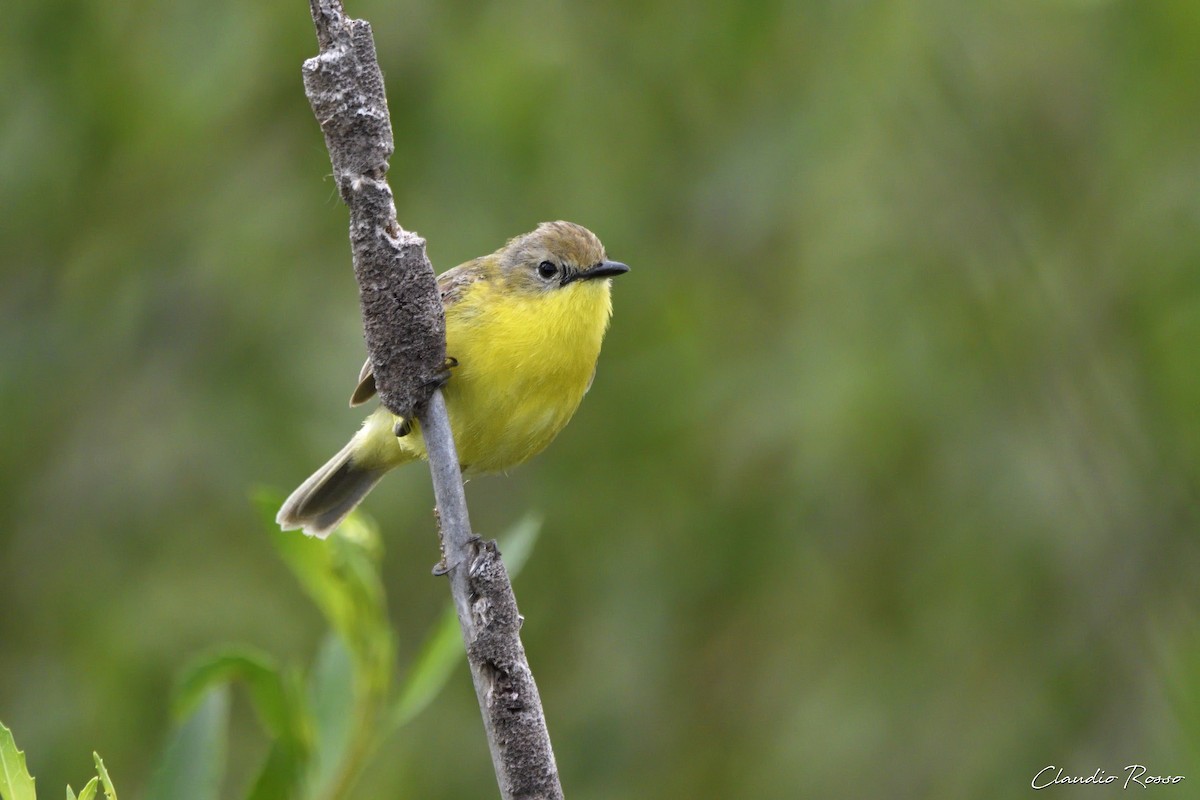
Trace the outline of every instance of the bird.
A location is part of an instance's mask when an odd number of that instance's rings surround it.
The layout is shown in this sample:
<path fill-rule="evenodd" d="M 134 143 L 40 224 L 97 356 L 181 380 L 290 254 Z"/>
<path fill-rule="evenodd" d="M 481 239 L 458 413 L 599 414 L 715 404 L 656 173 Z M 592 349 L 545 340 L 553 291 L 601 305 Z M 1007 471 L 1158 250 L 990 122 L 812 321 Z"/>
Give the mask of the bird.
<path fill-rule="evenodd" d="M 542 223 L 533 231 L 513 238 L 493 253 L 464 263 L 441 274 L 437 281 L 445 313 L 448 377 L 442 387 L 461 468 L 465 475 L 505 472 L 544 450 L 572 418 L 594 379 L 598 357 L 612 313 L 611 279 L 630 270 L 626 264 L 608 259 L 598 236 L 580 225 L 562 220 Z M 400 418 L 381 405 L 368 416 L 350 442 L 299 486 L 283 503 L 276 520 L 283 530 L 301 530 L 308 536 L 327 537 L 392 468 L 428 457 L 418 421 Z M 362 405 L 376 394 L 375 377 L 368 357 L 350 401 L 351 406 Z"/>

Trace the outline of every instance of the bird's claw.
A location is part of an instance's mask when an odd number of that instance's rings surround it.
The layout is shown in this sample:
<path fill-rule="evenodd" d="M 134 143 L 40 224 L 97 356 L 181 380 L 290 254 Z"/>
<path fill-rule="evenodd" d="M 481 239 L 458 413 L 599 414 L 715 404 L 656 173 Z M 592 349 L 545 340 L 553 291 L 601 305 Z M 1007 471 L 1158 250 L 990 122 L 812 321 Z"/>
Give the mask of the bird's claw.
<path fill-rule="evenodd" d="M 433 377 L 426 383 L 436 388 L 442 388 L 452 375 L 451 370 L 459 364 L 458 359 L 451 357 L 447 357 L 444 362 L 443 368 L 433 375 Z"/>
<path fill-rule="evenodd" d="M 448 381 L 451 376 L 451 369 L 458 366 L 458 359 L 451 357 L 447 357 L 444 362 L 442 369 L 433 376 L 425 385 L 440 388 Z M 412 430 L 412 421 L 409 419 L 401 419 L 394 425 L 394 435 L 398 438 L 402 438 L 408 435 Z"/>
<path fill-rule="evenodd" d="M 448 574 L 453 566 L 447 565 L 444 551 L 440 560 L 432 567 L 432 575 L 441 577 Z M 472 533 L 468 539 L 468 543 L 473 546 L 482 541 L 482 537 L 478 534 Z"/>

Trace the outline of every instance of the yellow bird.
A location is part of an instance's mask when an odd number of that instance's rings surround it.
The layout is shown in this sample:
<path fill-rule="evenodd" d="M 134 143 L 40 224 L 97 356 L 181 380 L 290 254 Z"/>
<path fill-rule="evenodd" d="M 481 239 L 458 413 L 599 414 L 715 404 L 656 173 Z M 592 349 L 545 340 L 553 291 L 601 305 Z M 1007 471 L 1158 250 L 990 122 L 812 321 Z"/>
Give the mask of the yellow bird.
<path fill-rule="evenodd" d="M 628 271 L 627 265 L 607 259 L 603 245 L 592 232 L 572 222 L 544 222 L 532 232 L 513 238 L 495 253 L 464 263 L 439 276 L 438 283 L 445 311 L 447 350 L 452 373 L 443 390 L 461 466 L 466 473 L 498 472 L 516 466 L 542 451 L 571 419 L 592 382 L 602 341 L 611 316 L 611 278 Z M 417 421 L 405 421 L 382 407 L 375 410 L 347 445 L 289 496 L 276 517 L 284 530 L 302 529 L 306 534 L 326 538 L 391 468 L 427 456 Z M 362 404 L 376 393 L 369 358 L 351 400 L 351 406 Z"/>

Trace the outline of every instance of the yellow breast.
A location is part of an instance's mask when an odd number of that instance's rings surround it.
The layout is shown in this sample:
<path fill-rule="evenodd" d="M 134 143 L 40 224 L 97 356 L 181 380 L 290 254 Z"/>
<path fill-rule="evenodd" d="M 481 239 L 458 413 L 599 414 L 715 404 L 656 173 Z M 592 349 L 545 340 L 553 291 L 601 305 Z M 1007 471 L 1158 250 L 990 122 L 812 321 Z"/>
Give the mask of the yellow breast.
<path fill-rule="evenodd" d="M 582 281 L 554 291 L 534 294 L 501 293 L 491 281 L 477 281 L 447 311 L 447 354 L 458 361 L 444 392 L 461 464 L 474 472 L 500 472 L 528 460 L 547 446 L 572 417 L 589 386 L 611 312 L 610 286 L 607 280 Z M 400 446 L 414 455 L 424 456 L 424 444 L 417 435 L 399 440 Z"/>

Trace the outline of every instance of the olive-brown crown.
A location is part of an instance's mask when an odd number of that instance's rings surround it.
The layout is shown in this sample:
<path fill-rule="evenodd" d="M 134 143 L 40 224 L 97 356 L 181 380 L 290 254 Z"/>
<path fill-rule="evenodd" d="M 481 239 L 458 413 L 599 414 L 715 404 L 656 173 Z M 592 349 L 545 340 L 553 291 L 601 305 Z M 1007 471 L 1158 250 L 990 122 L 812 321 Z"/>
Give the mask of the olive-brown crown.
<path fill-rule="evenodd" d="M 578 269 L 586 269 L 605 260 L 605 250 L 599 239 L 589 230 L 575 223 L 564 221 L 542 222 L 534 231 L 512 238 L 497 253 L 502 267 L 511 268 L 521 265 L 539 264 L 544 260 Z"/>

